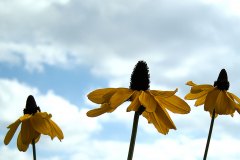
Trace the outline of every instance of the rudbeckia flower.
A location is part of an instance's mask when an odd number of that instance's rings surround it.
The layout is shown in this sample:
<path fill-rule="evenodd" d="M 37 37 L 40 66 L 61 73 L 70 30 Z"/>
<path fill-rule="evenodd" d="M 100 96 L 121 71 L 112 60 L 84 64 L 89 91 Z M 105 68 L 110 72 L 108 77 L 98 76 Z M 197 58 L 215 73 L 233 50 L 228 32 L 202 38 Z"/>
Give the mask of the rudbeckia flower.
<path fill-rule="evenodd" d="M 27 99 L 26 106 L 24 110 L 24 115 L 19 118 L 15 122 L 8 126 L 9 131 L 7 133 L 4 140 L 5 145 L 9 144 L 16 131 L 20 124 L 21 124 L 21 129 L 17 139 L 17 146 L 19 150 L 20 151 L 24 151 L 24 152 L 28 149 L 29 145 L 29 144 L 36 143 L 39 141 L 41 134 L 48 135 L 53 139 L 54 137 L 58 137 L 59 140 L 62 140 L 64 138 L 63 134 L 61 130 L 55 122 L 51 120 L 52 115 L 47 113 L 48 112 L 41 112 L 39 107 L 37 107 L 34 97 L 30 95 Z"/>
<path fill-rule="evenodd" d="M 217 114 L 222 115 L 232 115 L 232 117 L 235 110 L 240 111 L 240 107 L 239 106 L 240 100 L 236 95 L 232 93 L 227 91 L 229 88 L 229 84 L 227 76 L 227 73 L 225 69 L 222 69 L 217 80 L 217 81 L 214 82 L 214 85 L 206 84 L 198 85 L 190 81 L 186 83 L 187 85 L 191 86 L 190 94 L 189 92 L 184 98 L 188 100 L 192 100 L 196 99 L 195 106 L 203 105 L 204 103 L 204 110 L 207 111 L 212 115 L 214 110 L 215 112 L 215 116 L 217 116 Z"/>
<path fill-rule="evenodd" d="M 122 104 L 127 101 L 131 102 L 126 111 L 134 111 L 139 112 L 147 119 L 149 123 L 153 123 L 153 124 L 158 131 L 163 134 L 167 134 L 170 129 L 176 129 L 176 127 L 168 113 L 167 109 L 168 110 L 174 113 L 185 114 L 190 112 L 190 108 L 186 102 L 174 94 L 178 91 L 171 91 L 149 90 L 149 77 L 147 64 L 143 61 L 139 61 L 136 66 L 131 76 L 131 82 L 129 88 L 108 88 L 98 89 L 88 94 L 88 99 L 95 103 L 100 104 L 100 108 L 93 109 L 87 112 L 87 116 L 91 117 L 95 117 L 105 113 L 113 112 L 114 110 Z"/>

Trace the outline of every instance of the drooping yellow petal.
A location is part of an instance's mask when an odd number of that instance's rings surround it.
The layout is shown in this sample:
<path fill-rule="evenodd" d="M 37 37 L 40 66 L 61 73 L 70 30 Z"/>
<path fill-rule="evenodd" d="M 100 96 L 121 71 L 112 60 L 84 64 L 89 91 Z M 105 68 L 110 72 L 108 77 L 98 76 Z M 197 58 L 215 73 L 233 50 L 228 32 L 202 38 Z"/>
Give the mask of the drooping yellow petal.
<path fill-rule="evenodd" d="M 102 89 L 98 89 L 91 92 L 87 95 L 88 99 L 95 103 L 100 104 L 109 102 L 109 101 L 111 97 L 117 90 L 116 88 L 106 88 Z"/>
<path fill-rule="evenodd" d="M 192 82 L 193 81 L 188 81 L 186 84 L 186 85 L 193 86 L 198 85 Z"/>
<path fill-rule="evenodd" d="M 204 110 L 207 111 L 208 111 L 212 114 L 215 107 L 216 102 L 219 92 L 220 94 L 220 89 L 219 91 L 216 87 L 215 89 L 209 92 L 206 97 L 204 105 Z"/>
<path fill-rule="evenodd" d="M 48 116 L 47 118 L 48 114 L 46 114 L 46 111 L 45 114 L 41 112 L 37 113 L 35 113 L 30 119 L 31 124 L 34 129 L 35 130 L 40 133 L 46 135 L 48 135 L 50 131 L 50 126 L 48 122 L 48 118 L 49 120 Z"/>
<path fill-rule="evenodd" d="M 196 94 L 205 90 L 213 89 L 214 87 L 212 85 L 204 84 L 202 85 L 196 85 L 191 87 L 190 93 L 195 94 Z"/>
<path fill-rule="evenodd" d="M 29 120 L 29 117 L 30 119 L 32 115 L 30 114 L 26 114 L 22 116 L 18 119 L 22 122 L 26 120 Z"/>
<path fill-rule="evenodd" d="M 36 133 L 35 137 L 34 140 L 35 138 L 35 143 L 36 143 L 40 140 L 41 134 L 37 132 Z"/>
<path fill-rule="evenodd" d="M 6 145 L 10 143 L 8 142 L 10 142 L 18 127 L 21 122 L 19 119 L 13 123 L 12 124 L 8 126 L 9 130 L 6 135 L 4 140 L 4 144 Z"/>
<path fill-rule="evenodd" d="M 158 105 L 156 101 L 151 93 L 147 91 L 143 91 L 139 97 L 139 99 L 140 103 L 144 106 L 146 111 L 149 112 L 154 112 L 156 108 Z"/>
<path fill-rule="evenodd" d="M 178 91 L 177 87 L 174 91 L 165 91 L 153 90 L 149 90 L 150 93 L 155 96 L 159 96 L 163 98 L 167 98 L 172 96 Z"/>
<path fill-rule="evenodd" d="M 29 147 L 29 143 L 25 144 L 23 144 L 21 136 L 21 133 L 18 134 L 17 142 L 17 146 L 19 150 L 20 151 L 21 151 L 25 152 L 28 148 Z"/>
<path fill-rule="evenodd" d="M 231 94 L 231 97 L 239 103 L 240 103 L 240 98 L 238 97 L 234 94 L 233 93 L 227 92 L 230 96 Z"/>
<path fill-rule="evenodd" d="M 110 99 L 110 107 L 114 109 L 116 108 L 123 103 L 129 99 L 130 99 L 130 98 L 134 92 L 133 90 L 125 88 L 117 88 L 116 91 Z"/>
<path fill-rule="evenodd" d="M 88 117 L 95 117 L 103 114 L 107 112 L 111 112 L 116 109 L 112 109 L 109 105 L 110 104 L 105 103 L 103 104 L 102 104 L 100 108 L 98 108 L 88 111 L 87 114 Z"/>
<path fill-rule="evenodd" d="M 200 98 L 203 96 L 204 96 L 210 91 L 208 90 L 203 90 L 203 91 L 196 93 L 192 94 L 194 93 L 188 93 L 184 98 L 188 100 L 192 100 Z"/>
<path fill-rule="evenodd" d="M 239 103 L 240 103 L 240 98 L 237 97 L 235 94 L 229 92 L 227 92 L 227 94 L 235 104 L 234 107 L 235 106 L 235 108 L 239 114 L 240 113 L 240 106 Z M 234 102 L 237 101 L 237 103 Z M 237 103 L 238 103 L 238 104 Z"/>
<path fill-rule="evenodd" d="M 34 138 L 35 136 L 35 132 L 36 132 L 33 128 L 30 122 L 30 120 L 27 120 L 23 121 L 21 126 L 21 130 L 19 134 L 21 134 L 22 143 L 25 144 L 30 144 Z"/>
<path fill-rule="evenodd" d="M 150 113 L 145 111 L 142 113 L 142 116 L 146 118 L 149 124 L 150 122 L 151 124 L 150 116 L 149 115 Z M 152 114 L 153 113 L 151 113 L 151 114 Z"/>
<path fill-rule="evenodd" d="M 172 129 L 176 129 L 176 127 L 168 113 L 165 108 L 163 108 L 160 106 L 159 105 L 156 109 L 156 111 L 154 113 L 155 117 L 156 117 L 165 124 L 167 128 Z"/>
<path fill-rule="evenodd" d="M 57 136 L 60 141 L 64 138 L 63 132 L 62 131 L 56 123 L 50 119 L 49 122 L 50 122 L 51 130 L 50 134 L 51 133 L 50 135 L 52 139 L 56 136 Z"/>
<path fill-rule="evenodd" d="M 195 104 L 193 105 L 198 106 L 199 106 L 203 104 L 204 104 L 204 103 L 206 99 L 207 94 L 204 95 L 196 100 Z"/>
<path fill-rule="evenodd" d="M 127 111 L 127 112 L 132 111 L 137 111 L 139 108 L 141 104 L 139 100 L 139 97 L 141 93 L 142 92 L 144 91 L 134 91 L 133 95 L 131 97 L 131 104 L 128 106 Z"/>
<path fill-rule="evenodd" d="M 150 118 L 149 122 L 153 124 L 154 126 L 158 131 L 159 132 L 165 135 L 169 132 L 169 128 L 167 128 L 165 124 L 162 120 L 158 118 L 154 112 L 150 112 L 152 113 L 149 113 L 149 120 Z"/>
<path fill-rule="evenodd" d="M 154 97 L 157 101 L 159 105 L 169 110 L 174 113 L 182 114 L 186 114 L 190 112 L 191 109 L 190 108 L 188 104 L 180 98 L 178 96 L 174 95 L 173 96 L 166 98 L 161 98 L 157 96 Z"/>
<path fill-rule="evenodd" d="M 233 114 L 235 110 L 235 107 L 231 105 L 235 105 L 234 103 L 232 104 L 231 101 L 230 96 L 229 98 L 226 94 L 226 91 L 220 91 L 216 100 L 215 107 L 215 111 L 216 113 L 221 115 L 224 114 Z"/>

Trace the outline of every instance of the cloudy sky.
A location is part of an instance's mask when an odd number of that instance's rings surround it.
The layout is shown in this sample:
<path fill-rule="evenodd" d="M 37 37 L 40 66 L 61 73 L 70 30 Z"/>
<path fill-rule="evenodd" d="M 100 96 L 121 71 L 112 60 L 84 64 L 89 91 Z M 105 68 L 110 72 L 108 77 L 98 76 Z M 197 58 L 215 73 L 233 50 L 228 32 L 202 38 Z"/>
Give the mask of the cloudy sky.
<path fill-rule="evenodd" d="M 2 142 L 7 131 L 6 127 L 21 115 L 28 95 L 32 94 L 43 111 L 47 111 L 53 115 L 53 119 L 63 130 L 65 137 L 61 143 L 58 139 L 52 140 L 46 136 L 42 136 L 40 142 L 36 145 L 38 159 L 45 160 L 126 160 L 131 132 L 133 112 L 126 113 L 126 108 L 129 103 L 124 104 L 111 114 L 105 114 L 96 118 L 90 118 L 85 115 L 87 111 L 98 106 L 90 102 L 86 97 L 89 92 L 97 88 L 116 87 L 128 87 L 131 73 L 136 63 L 140 60 L 145 60 L 150 68 L 151 85 L 150 89 L 171 90 L 178 88 L 177 95 L 183 98 L 190 88 L 184 84 L 190 79 L 197 83 L 208 83 L 213 84 L 222 68 L 227 70 L 230 83 L 230 91 L 240 96 L 240 67 L 240 45 L 240 2 L 236 0 L 138 0 L 43 0 L 39 1 L 31 0 L 0 0 L 0 141 L 0 160 L 24 160 L 33 158 L 31 148 L 26 152 L 18 152 L 16 145 L 16 136 L 7 147 Z M 203 107 L 194 107 L 192 101 L 187 101 L 191 108 L 191 112 L 187 115 L 170 114 L 177 127 L 177 130 L 171 130 L 167 136 L 161 134 L 141 116 L 140 118 L 137 139 L 134 155 L 134 160 L 202 160 L 209 127 L 210 117 L 208 113 L 203 111 Z M 208 160 L 237 160 L 240 156 L 239 148 L 240 142 L 240 117 L 236 112 L 234 117 L 226 116 L 220 116 L 216 119 L 209 151 Z"/>

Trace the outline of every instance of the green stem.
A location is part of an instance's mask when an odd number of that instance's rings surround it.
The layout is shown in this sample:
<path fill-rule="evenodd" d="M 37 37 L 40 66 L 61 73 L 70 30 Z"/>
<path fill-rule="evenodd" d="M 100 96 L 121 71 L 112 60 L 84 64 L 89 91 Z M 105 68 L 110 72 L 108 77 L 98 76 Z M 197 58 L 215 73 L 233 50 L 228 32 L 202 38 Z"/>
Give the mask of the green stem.
<path fill-rule="evenodd" d="M 36 160 L 36 151 L 35 144 L 35 140 L 33 138 L 32 142 L 33 156 L 33 160 Z"/>
<path fill-rule="evenodd" d="M 203 160 L 206 160 L 209 146 L 211 138 L 211 136 L 213 128 L 215 116 L 215 110 L 214 108 L 212 115 L 212 117 L 210 127 L 207 141 L 205 149 L 204 156 Z"/>
<path fill-rule="evenodd" d="M 136 139 L 138 124 L 139 117 L 143 112 L 145 109 L 143 106 L 140 106 L 138 110 L 138 111 L 135 112 L 134 117 L 132 131 L 130 143 L 129 148 L 127 160 L 132 160 L 134 149 Z"/>

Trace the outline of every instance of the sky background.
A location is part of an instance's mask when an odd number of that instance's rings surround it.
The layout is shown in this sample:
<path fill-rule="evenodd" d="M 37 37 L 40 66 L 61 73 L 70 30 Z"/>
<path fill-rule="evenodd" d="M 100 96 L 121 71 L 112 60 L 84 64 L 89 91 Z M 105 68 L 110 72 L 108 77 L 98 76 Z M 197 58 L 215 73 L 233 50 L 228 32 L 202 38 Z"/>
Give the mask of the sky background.
<path fill-rule="evenodd" d="M 146 61 L 150 70 L 150 89 L 167 90 L 174 90 L 178 88 L 177 95 L 183 98 L 189 91 L 189 87 L 184 84 L 190 80 L 198 84 L 208 83 L 213 84 L 222 68 L 227 70 L 230 83 L 230 91 L 240 96 L 240 53 L 240 2 L 236 0 L 116 0 L 43 0 L 39 1 L 31 0 L 0 0 L 0 7 L 0 142 L 0 160 L 21 160 L 32 159 L 32 151 L 31 147 L 25 152 L 18 152 L 16 144 L 16 135 L 7 147 L 2 142 L 7 131 L 6 127 L 22 115 L 28 95 L 33 95 L 42 111 L 47 111 L 53 115 L 52 119 L 62 128 L 65 137 L 61 143 L 58 139 L 51 140 L 49 136 L 42 136 L 36 146 L 38 160 L 122 160 L 127 158 L 128 149 L 134 112 L 125 112 L 129 102 L 125 103 L 112 113 L 93 118 L 86 117 L 86 111 L 99 106 L 90 102 L 86 96 L 89 92 L 97 88 L 118 87 L 129 87 L 130 76 L 135 65 L 140 59 Z M 142 117 L 140 118 L 133 160 L 202 160 L 210 122 L 210 115 L 203 110 L 203 106 L 194 107 L 194 101 L 187 101 L 191 108 L 191 112 L 186 115 L 170 114 L 178 130 L 172 130 L 166 135 L 162 135 Z M 208 160 L 238 160 L 240 156 L 239 148 L 240 142 L 240 115 L 236 112 L 234 117 L 228 116 L 220 116 L 216 119 L 208 156 Z"/>

